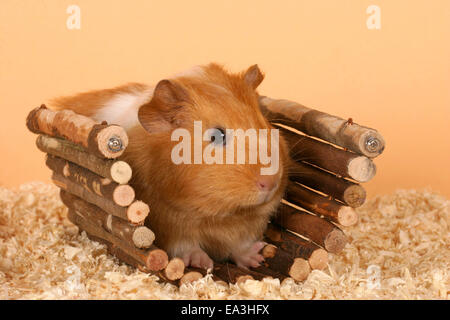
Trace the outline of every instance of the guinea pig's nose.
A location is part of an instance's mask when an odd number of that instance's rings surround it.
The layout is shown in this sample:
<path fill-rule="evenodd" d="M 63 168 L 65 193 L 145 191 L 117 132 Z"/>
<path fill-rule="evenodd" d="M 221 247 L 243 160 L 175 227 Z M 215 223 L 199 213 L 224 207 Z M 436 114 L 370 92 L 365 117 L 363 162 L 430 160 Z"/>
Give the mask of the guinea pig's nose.
<path fill-rule="evenodd" d="M 277 180 L 275 175 L 262 175 L 258 177 L 257 184 L 258 188 L 262 191 L 266 191 L 268 192 L 276 188 L 277 184 Z"/>

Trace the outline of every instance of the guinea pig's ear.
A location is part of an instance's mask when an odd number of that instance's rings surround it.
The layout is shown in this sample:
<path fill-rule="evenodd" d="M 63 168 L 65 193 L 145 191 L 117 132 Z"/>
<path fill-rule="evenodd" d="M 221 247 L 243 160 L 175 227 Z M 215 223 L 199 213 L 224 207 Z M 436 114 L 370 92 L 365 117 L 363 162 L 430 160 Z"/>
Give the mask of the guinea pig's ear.
<path fill-rule="evenodd" d="M 138 112 L 138 119 L 142 126 L 150 133 L 160 132 L 172 130 L 180 125 L 182 118 L 182 114 L 183 104 L 189 101 L 189 96 L 186 90 L 174 81 L 166 80 L 161 80 L 156 86 L 151 101 L 141 106 Z"/>
<path fill-rule="evenodd" d="M 244 81 L 250 86 L 254 89 L 256 89 L 264 79 L 264 75 L 260 70 L 257 64 L 254 65 L 248 68 L 244 75 Z"/>

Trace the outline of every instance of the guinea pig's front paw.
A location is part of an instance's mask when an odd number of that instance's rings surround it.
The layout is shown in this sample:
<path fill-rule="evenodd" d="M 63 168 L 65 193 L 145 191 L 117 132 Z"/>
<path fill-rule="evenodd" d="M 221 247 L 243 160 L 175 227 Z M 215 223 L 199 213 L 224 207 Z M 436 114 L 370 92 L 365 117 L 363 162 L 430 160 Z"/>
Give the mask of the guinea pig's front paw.
<path fill-rule="evenodd" d="M 196 248 L 191 251 L 183 255 L 183 260 L 185 264 L 185 266 L 190 266 L 205 269 L 207 270 L 213 268 L 213 260 L 200 248 Z"/>
<path fill-rule="evenodd" d="M 247 269 L 248 267 L 252 267 L 257 268 L 264 260 L 263 256 L 258 252 L 267 244 L 261 241 L 257 241 L 253 243 L 253 244 L 246 248 L 244 248 L 233 253 L 232 252 L 231 258 L 236 264 L 238 266 Z"/>

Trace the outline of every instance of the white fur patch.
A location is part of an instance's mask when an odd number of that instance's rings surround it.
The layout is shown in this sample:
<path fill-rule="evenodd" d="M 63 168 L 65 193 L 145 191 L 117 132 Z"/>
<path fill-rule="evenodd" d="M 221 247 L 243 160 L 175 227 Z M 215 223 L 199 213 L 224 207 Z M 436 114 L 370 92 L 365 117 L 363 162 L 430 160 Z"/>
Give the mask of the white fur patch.
<path fill-rule="evenodd" d="M 127 130 L 135 126 L 139 123 L 138 118 L 138 113 L 139 107 L 151 100 L 154 88 L 150 88 L 144 91 L 132 93 L 125 93 L 119 94 L 107 102 L 103 108 L 101 108 L 93 118 L 99 122 L 106 121 L 110 124 L 116 124 L 122 126 L 126 130 Z"/>

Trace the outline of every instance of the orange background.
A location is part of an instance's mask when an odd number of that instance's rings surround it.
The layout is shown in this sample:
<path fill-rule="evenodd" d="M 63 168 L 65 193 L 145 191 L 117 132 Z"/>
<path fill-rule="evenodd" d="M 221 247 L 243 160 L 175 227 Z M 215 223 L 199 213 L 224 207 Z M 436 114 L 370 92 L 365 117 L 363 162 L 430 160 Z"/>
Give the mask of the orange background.
<path fill-rule="evenodd" d="M 152 83 L 194 65 L 214 61 L 223 63 L 233 71 L 239 71 L 256 62 L 267 75 L 260 89 L 261 93 L 272 97 L 289 99 L 378 129 L 388 142 L 385 152 L 375 160 L 378 168 L 377 176 L 365 185 L 370 195 L 389 193 L 398 188 L 430 188 L 450 197 L 450 2 L 446 0 L 410 0 L 248 1 L 200 1 L 26 0 L 0 0 L 0 7 L 0 141 L 1 158 L 0 185 L 13 186 L 32 180 L 49 181 L 50 171 L 45 167 L 43 154 L 34 146 L 35 136 L 27 131 L 24 121 L 28 112 L 49 98 L 86 90 L 106 88 L 131 81 Z M 77 4 L 81 9 L 81 30 L 70 30 L 66 28 L 67 6 Z M 369 30 L 366 25 L 368 6 L 374 4 L 381 8 L 381 30 Z"/>

